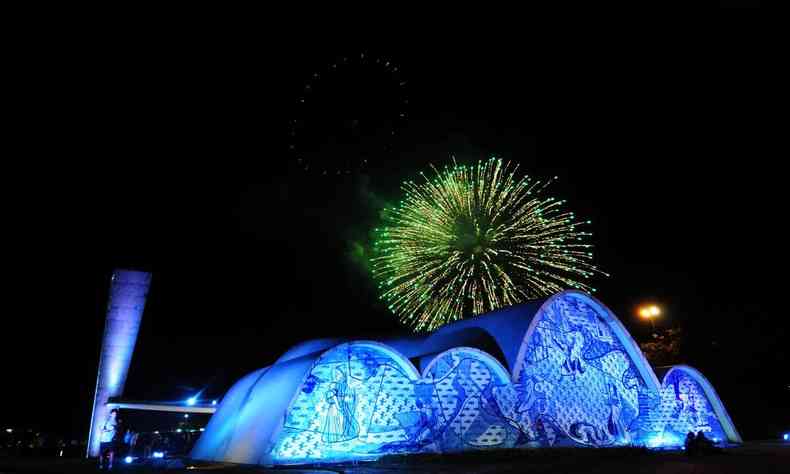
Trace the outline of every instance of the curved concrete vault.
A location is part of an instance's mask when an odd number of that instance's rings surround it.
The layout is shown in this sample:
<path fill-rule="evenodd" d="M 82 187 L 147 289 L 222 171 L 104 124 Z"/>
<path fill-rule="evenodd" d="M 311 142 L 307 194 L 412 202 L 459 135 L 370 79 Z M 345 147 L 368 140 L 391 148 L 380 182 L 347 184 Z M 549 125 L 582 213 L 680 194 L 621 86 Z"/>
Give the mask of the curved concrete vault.
<path fill-rule="evenodd" d="M 710 437 L 738 444 L 741 439 L 711 384 L 697 371 L 685 365 L 668 369 L 661 382 L 632 338 L 610 310 L 590 295 L 570 289 L 542 300 L 525 303 L 450 324 L 426 336 L 377 341 L 324 339 L 298 344 L 272 365 L 244 376 L 228 391 L 190 455 L 196 459 L 267 465 L 374 459 L 392 453 L 451 452 L 480 449 L 565 446 L 673 445 L 681 443 L 687 431 L 705 431 Z"/>

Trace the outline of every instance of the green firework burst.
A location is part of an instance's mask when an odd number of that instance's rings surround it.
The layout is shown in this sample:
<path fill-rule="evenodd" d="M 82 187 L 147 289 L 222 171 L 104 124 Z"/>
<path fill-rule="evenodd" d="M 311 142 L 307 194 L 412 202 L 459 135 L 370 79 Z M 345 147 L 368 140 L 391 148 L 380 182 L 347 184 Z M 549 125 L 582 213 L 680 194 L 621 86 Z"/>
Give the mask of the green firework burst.
<path fill-rule="evenodd" d="M 516 174 L 519 168 L 494 157 L 471 166 L 453 165 L 440 171 L 433 167 L 433 178 L 421 173 L 422 183 L 408 181 L 403 184 L 404 198 L 397 207 L 383 210 L 383 225 L 375 230 L 374 253 L 371 263 L 383 299 L 404 324 L 416 331 L 430 331 L 450 322 L 528 300 L 546 296 L 567 288 L 578 288 L 592 293 L 596 290 L 584 282 L 600 271 L 594 266 L 590 233 L 580 229 L 590 221 L 582 221 L 564 208 L 565 202 L 542 194 L 552 180 L 542 181 Z"/>

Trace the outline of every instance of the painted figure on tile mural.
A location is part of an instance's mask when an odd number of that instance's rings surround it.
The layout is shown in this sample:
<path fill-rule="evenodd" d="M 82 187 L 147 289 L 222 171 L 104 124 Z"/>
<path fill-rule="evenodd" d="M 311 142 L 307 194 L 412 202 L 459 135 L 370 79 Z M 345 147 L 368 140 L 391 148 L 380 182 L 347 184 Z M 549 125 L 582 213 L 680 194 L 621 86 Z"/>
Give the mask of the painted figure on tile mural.
<path fill-rule="evenodd" d="M 682 391 L 679 395 L 680 400 L 678 403 L 678 416 L 675 418 L 680 418 L 694 426 L 698 427 L 706 424 L 704 415 L 697 409 L 695 396 L 690 390 L 686 391 Z"/>
<path fill-rule="evenodd" d="M 690 395 L 687 391 L 683 389 L 679 382 L 674 384 L 675 394 L 675 404 L 671 418 L 687 420 L 689 418 L 690 406 L 694 404 L 690 402 L 689 397 Z"/>
<path fill-rule="evenodd" d="M 602 446 L 606 445 L 607 437 L 603 429 L 588 422 L 583 421 L 579 421 L 570 425 L 568 433 L 572 439 L 579 443 L 580 443 L 592 446 Z"/>
<path fill-rule="evenodd" d="M 606 341 L 611 342 L 611 337 L 608 325 L 603 317 L 595 312 L 594 316 L 595 320 L 595 326 L 597 331 L 596 338 Z"/>
<path fill-rule="evenodd" d="M 435 440 L 434 429 L 438 423 L 433 409 L 429 403 L 424 403 L 420 399 L 416 399 L 416 405 L 418 412 L 419 420 L 413 432 L 413 439 L 420 449 Z"/>
<path fill-rule="evenodd" d="M 541 415 L 547 413 L 549 404 L 547 395 L 548 383 L 532 376 L 525 383 L 522 390 L 519 394 L 518 405 L 516 409 L 517 413 L 527 413 L 530 419 L 535 419 Z"/>
<path fill-rule="evenodd" d="M 425 385 L 417 385 L 415 405 L 416 410 L 402 412 L 394 414 L 405 434 L 406 440 L 389 443 L 381 447 L 377 452 L 419 452 L 435 442 L 439 438 L 438 421 L 435 412 L 430 403 L 430 398 L 426 399 L 420 396 L 423 388 L 430 389 L 430 387 Z"/>
<path fill-rule="evenodd" d="M 376 360 L 374 356 L 369 352 L 363 352 L 360 359 L 365 371 L 365 380 L 375 376 L 378 371 L 379 364 Z"/>
<path fill-rule="evenodd" d="M 326 416 L 323 425 L 323 433 L 322 440 L 327 443 L 333 443 L 345 441 L 357 437 L 359 430 L 359 426 L 355 418 L 356 402 L 356 394 L 348 385 L 345 373 L 339 368 L 334 368 L 334 379 L 326 393 L 326 401 L 328 405 Z"/>
<path fill-rule="evenodd" d="M 574 327 L 568 332 L 564 333 L 564 340 L 554 340 L 555 344 L 565 353 L 565 360 L 562 365 L 563 375 L 570 375 L 575 380 L 577 373 L 582 374 L 585 370 L 581 363 L 581 358 L 584 341 L 584 337 L 580 329 Z"/>
<path fill-rule="evenodd" d="M 615 385 L 609 383 L 609 398 L 610 412 L 607 426 L 609 434 L 613 437 L 616 442 L 621 443 L 628 443 L 630 440 L 630 436 L 628 432 L 627 427 L 623 421 L 623 402 Z"/>

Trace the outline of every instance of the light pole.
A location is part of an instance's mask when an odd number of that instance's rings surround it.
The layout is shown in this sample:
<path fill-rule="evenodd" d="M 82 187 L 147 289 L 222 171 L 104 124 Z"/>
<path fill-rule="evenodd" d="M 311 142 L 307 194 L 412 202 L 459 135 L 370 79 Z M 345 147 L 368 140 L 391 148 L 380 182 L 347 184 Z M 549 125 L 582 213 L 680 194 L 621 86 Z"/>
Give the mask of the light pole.
<path fill-rule="evenodd" d="M 661 314 L 660 308 L 656 305 L 645 305 L 640 307 L 638 312 L 641 317 L 649 321 L 654 334 L 655 336 L 655 326 L 654 319 Z"/>

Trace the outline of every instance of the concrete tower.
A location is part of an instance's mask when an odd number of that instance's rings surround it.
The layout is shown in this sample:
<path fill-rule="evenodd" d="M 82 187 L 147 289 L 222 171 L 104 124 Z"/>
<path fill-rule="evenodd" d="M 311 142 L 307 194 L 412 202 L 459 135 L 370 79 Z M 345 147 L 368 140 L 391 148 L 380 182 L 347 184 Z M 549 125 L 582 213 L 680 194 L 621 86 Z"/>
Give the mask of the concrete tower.
<path fill-rule="evenodd" d="M 106 405 L 109 398 L 118 396 L 122 394 L 138 333 L 151 278 L 150 273 L 126 270 L 115 270 L 111 278 L 111 285 L 98 369 L 97 381 L 93 406 L 87 452 L 87 456 L 94 457 L 99 455 L 100 432 L 107 415 Z"/>

